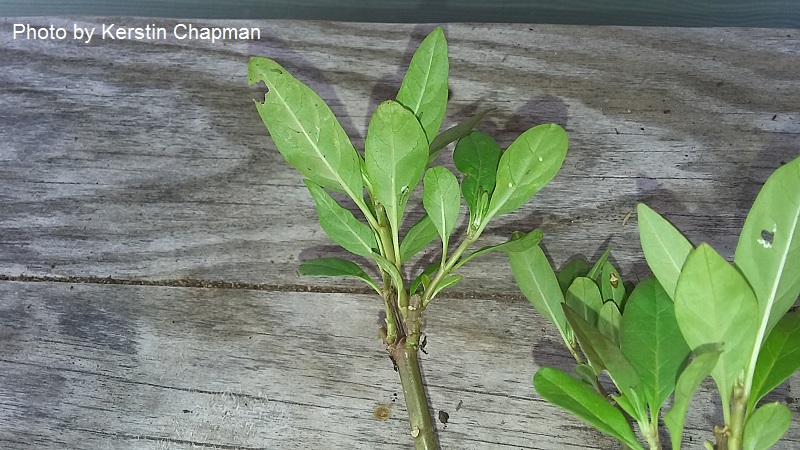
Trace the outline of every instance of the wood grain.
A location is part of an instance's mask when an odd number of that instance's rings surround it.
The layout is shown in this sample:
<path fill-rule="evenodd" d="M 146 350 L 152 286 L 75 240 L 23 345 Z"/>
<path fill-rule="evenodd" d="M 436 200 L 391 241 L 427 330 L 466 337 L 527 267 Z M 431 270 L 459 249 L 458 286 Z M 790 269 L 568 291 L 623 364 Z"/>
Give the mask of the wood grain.
<path fill-rule="evenodd" d="M 90 449 L 94 448 L 177 449 L 201 448 L 242 449 L 308 448 L 409 449 L 405 411 L 399 382 L 376 336 L 380 306 L 372 296 L 333 294 L 270 293 L 242 290 L 93 285 L 85 284 L 0 282 L 1 309 L 0 348 L 0 445 L 7 449 Z M 433 410 L 449 413 L 448 424 L 437 423 L 443 449 L 545 449 L 614 448 L 614 441 L 582 426 L 577 420 L 536 397 L 529 378 L 542 363 L 569 369 L 570 359 L 550 328 L 525 301 L 442 299 L 430 309 L 426 326 L 428 341 L 422 363 Z M 687 420 L 686 448 L 695 448 L 721 413 L 712 406 L 717 403 L 707 382 L 694 400 L 696 407 Z M 793 423 L 789 434 L 776 449 L 791 449 L 800 445 L 797 392 L 785 386 L 771 396 L 792 401 Z M 391 408 L 388 421 L 375 420 L 372 411 L 381 404 Z"/>
<path fill-rule="evenodd" d="M 86 284 L 0 282 L 2 381 L 0 440 L 10 448 L 407 448 L 401 401 L 392 402 L 398 383 L 376 339 L 377 310 L 370 296 L 291 293 L 306 290 L 364 289 L 357 282 L 299 278 L 294 271 L 300 261 L 317 256 L 343 256 L 318 227 L 312 201 L 299 176 L 280 159 L 252 105 L 265 88 L 246 86 L 246 65 L 250 55 L 271 56 L 322 95 L 360 148 L 370 114 L 381 101 L 394 96 L 412 52 L 431 26 L 284 21 L 203 22 L 262 28 L 260 42 L 104 41 L 88 44 L 9 40 L 13 20 L 0 24 L 0 276 L 11 279 L 25 275 L 82 280 L 209 281 L 258 284 L 267 291 Z M 570 152 L 561 174 L 525 207 L 490 224 L 483 243 L 499 243 L 515 230 L 544 229 L 547 252 L 558 266 L 575 254 L 597 256 L 609 243 L 625 279 L 646 276 L 633 217 L 623 226 L 623 219 L 643 200 L 681 227 L 695 243 L 707 241 L 729 258 L 749 206 L 769 172 L 800 154 L 800 41 L 796 30 L 646 28 L 447 24 L 451 58 L 449 126 L 487 105 L 498 108 L 479 128 L 506 145 L 528 127 L 545 122 L 561 123 L 570 133 Z M 537 398 L 529 380 L 539 363 L 568 365 L 565 353 L 516 290 L 503 255 L 488 255 L 464 268 L 465 281 L 431 306 L 426 327 L 432 347 L 423 364 L 435 408 L 449 411 L 451 420 L 441 434 L 445 448 L 605 448 L 612 444 Z M 174 25 L 172 20 L 123 18 L 35 18 L 29 23 L 94 26 L 107 23 Z M 691 421 L 689 448 L 694 448 L 719 413 L 707 389 L 697 401 L 704 407 Z M 392 404 L 392 420 L 371 421 L 372 408 L 382 403 Z M 792 405 L 794 423 L 783 449 L 798 446 L 797 409 Z M 778 395 L 796 401 L 796 378 Z M 420 270 L 428 254 L 408 270 Z M 440 162 L 453 168 L 447 151 Z"/>

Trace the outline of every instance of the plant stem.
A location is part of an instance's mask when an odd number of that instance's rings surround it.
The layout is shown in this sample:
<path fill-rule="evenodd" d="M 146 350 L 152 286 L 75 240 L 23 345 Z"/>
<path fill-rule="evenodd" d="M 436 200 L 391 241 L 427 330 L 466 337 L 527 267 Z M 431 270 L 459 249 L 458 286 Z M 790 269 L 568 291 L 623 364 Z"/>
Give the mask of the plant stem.
<path fill-rule="evenodd" d="M 404 338 L 394 348 L 391 353 L 400 377 L 411 428 L 411 434 L 414 440 L 416 450 L 439 450 L 432 418 L 430 412 L 418 361 L 418 350 L 416 346 L 407 346 Z"/>
<path fill-rule="evenodd" d="M 745 423 L 746 409 L 748 401 L 748 393 L 743 391 L 743 387 L 737 382 L 734 386 L 731 402 L 731 418 L 727 448 L 729 450 L 741 450 L 743 443 L 743 435 Z"/>

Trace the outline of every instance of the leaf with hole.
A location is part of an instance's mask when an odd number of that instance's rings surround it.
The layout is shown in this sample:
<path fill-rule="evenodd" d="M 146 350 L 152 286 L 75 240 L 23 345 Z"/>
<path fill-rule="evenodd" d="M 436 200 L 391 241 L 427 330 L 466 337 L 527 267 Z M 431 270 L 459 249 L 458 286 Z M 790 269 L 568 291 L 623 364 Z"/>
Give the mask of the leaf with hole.
<path fill-rule="evenodd" d="M 549 402 L 564 409 L 603 432 L 619 440 L 634 449 L 642 449 L 626 419 L 621 412 L 595 391 L 584 383 L 557 369 L 549 367 L 543 367 L 536 372 L 533 381 L 534 387 L 539 395 Z"/>
<path fill-rule="evenodd" d="M 626 297 L 625 287 L 619 273 L 616 269 L 610 262 L 606 261 L 602 266 L 600 286 L 603 301 L 611 300 L 618 306 L 620 310 L 624 310 Z"/>
<path fill-rule="evenodd" d="M 345 132 L 325 102 L 313 91 L 295 78 L 276 62 L 268 58 L 253 57 L 248 65 L 248 80 L 251 85 L 263 80 L 269 89 L 263 103 L 256 103 L 256 107 L 276 146 L 287 162 L 309 179 L 326 188 L 346 193 L 355 200 L 363 199 L 359 156 Z"/>
<path fill-rule="evenodd" d="M 323 188 L 307 178 L 304 182 L 316 204 L 320 225 L 326 233 L 333 241 L 352 253 L 362 256 L 369 256 L 377 247 L 377 242 L 371 228 L 366 224 L 356 219 L 352 212 L 339 205 Z"/>
<path fill-rule="evenodd" d="M 426 151 L 424 161 L 427 162 L 428 150 L 427 143 L 432 141 L 438 132 L 445 114 L 448 97 L 448 85 L 449 65 L 447 44 L 442 27 L 438 27 L 426 37 L 417 49 L 412 58 L 397 95 L 396 100 L 411 111 L 417 118 L 423 129 L 426 136 Z"/>
<path fill-rule="evenodd" d="M 298 268 L 298 274 L 308 276 L 318 276 L 335 277 L 340 276 L 360 278 L 376 291 L 380 294 L 380 290 L 373 280 L 367 275 L 365 271 L 355 263 L 351 261 L 339 258 L 318 258 L 302 262 Z"/>
<path fill-rule="evenodd" d="M 765 335 L 795 302 L 800 294 L 800 158 L 796 158 L 778 169 L 769 177 L 759 193 L 748 214 L 737 245 L 734 261 L 751 285 L 759 302 L 759 310 L 762 317 L 769 317 L 764 331 Z"/>

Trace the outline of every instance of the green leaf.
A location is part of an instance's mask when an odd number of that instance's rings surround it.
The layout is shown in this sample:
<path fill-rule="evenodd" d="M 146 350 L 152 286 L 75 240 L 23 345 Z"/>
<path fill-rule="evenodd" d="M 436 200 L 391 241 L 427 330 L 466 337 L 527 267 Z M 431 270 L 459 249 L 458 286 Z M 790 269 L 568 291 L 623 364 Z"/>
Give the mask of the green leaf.
<path fill-rule="evenodd" d="M 441 282 L 439 282 L 432 294 L 428 299 L 428 302 L 435 297 L 440 292 L 445 289 L 453 286 L 461 280 L 462 276 L 458 274 L 452 274 L 443 278 Z"/>
<path fill-rule="evenodd" d="M 589 278 L 583 277 L 576 278 L 568 289 L 565 298 L 565 302 L 591 324 L 596 325 L 599 314 L 603 304 L 600 292 L 595 282 Z"/>
<path fill-rule="evenodd" d="M 758 324 L 758 307 L 755 295 L 747 282 L 739 272 L 707 244 L 702 244 L 689 254 L 684 265 L 677 283 L 674 300 L 676 317 L 681 331 L 690 348 L 695 349 L 703 345 L 714 343 L 724 343 L 723 353 L 711 374 L 719 389 L 724 413 L 727 421 L 728 403 L 734 381 L 740 376 L 753 350 Z"/>
<path fill-rule="evenodd" d="M 380 254 L 374 251 L 370 256 L 375 260 L 379 267 L 382 271 L 389 275 L 398 291 L 403 288 L 404 284 L 403 281 L 402 276 L 397 268 L 390 261 Z"/>
<path fill-rule="evenodd" d="M 793 375 L 800 367 L 800 309 L 788 313 L 777 323 L 768 336 L 761 348 L 755 368 L 748 406 L 748 410 L 752 410 L 758 401 Z"/>
<path fill-rule="evenodd" d="M 610 300 L 614 302 L 620 309 L 624 309 L 626 294 L 624 285 L 619 273 L 611 263 L 607 261 L 603 265 L 600 283 L 601 292 L 603 301 Z"/>
<path fill-rule="evenodd" d="M 320 223 L 322 228 L 333 241 L 352 253 L 363 256 L 369 256 L 377 247 L 377 242 L 371 228 L 366 224 L 360 221 L 348 210 L 339 205 L 323 188 L 307 178 L 304 182 L 316 204 Z"/>
<path fill-rule="evenodd" d="M 426 166 L 427 156 L 427 142 L 423 131 L 418 121 L 411 112 L 397 102 L 386 101 L 377 108 L 369 124 L 365 144 L 365 166 L 367 174 L 373 185 L 375 200 L 383 205 L 393 232 L 397 234 L 409 196 L 421 179 Z"/>
<path fill-rule="evenodd" d="M 605 336 L 611 340 L 616 344 L 619 345 L 620 341 L 620 329 L 622 320 L 622 316 L 616 304 L 612 300 L 604 303 L 600 310 L 597 325 L 598 330 Z"/>
<path fill-rule="evenodd" d="M 599 332 L 592 324 L 587 321 L 576 311 L 565 304 L 563 307 L 565 315 L 575 334 L 585 354 L 593 364 L 594 368 L 599 371 L 605 369 L 623 396 L 634 403 L 635 411 L 646 412 L 645 400 L 642 394 L 642 381 L 634 368 L 617 345 Z M 643 422 L 649 419 L 640 415 L 634 415 L 634 419 Z M 595 365 L 598 361 L 602 364 Z"/>
<path fill-rule="evenodd" d="M 800 294 L 800 157 L 778 169 L 768 178 L 756 199 L 745 221 L 737 246 L 734 260 L 736 265 L 746 277 L 753 289 L 759 302 L 760 317 L 768 317 L 766 328 L 762 328 L 763 335 L 767 334 L 783 315 L 794 303 Z"/>
<path fill-rule="evenodd" d="M 483 192 L 491 195 L 495 188 L 497 168 L 502 154 L 500 147 L 491 137 L 478 131 L 474 131 L 459 140 L 453 154 L 453 160 L 457 169 L 464 175 L 461 186 L 465 200 L 473 216 L 484 211 L 478 211 L 478 202 Z"/>
<path fill-rule="evenodd" d="M 438 236 L 438 232 L 431 218 L 426 214 L 415 224 L 408 231 L 400 244 L 400 251 L 401 263 L 405 262 L 422 250 Z"/>
<path fill-rule="evenodd" d="M 264 103 L 256 103 L 256 107 L 276 146 L 287 162 L 316 184 L 340 192 L 344 192 L 359 203 L 363 203 L 362 181 L 358 154 L 341 126 L 329 108 L 317 94 L 292 76 L 276 62 L 266 58 L 255 57 L 250 60 L 248 68 L 249 85 L 262 80 L 268 88 Z"/>
<path fill-rule="evenodd" d="M 602 270 L 610 255 L 612 248 L 609 246 L 598 259 L 592 267 L 585 276 L 593 280 L 597 279 L 600 275 Z"/>
<path fill-rule="evenodd" d="M 465 121 L 446 130 L 439 134 L 430 144 L 430 150 L 428 164 L 432 163 L 443 149 L 450 143 L 458 140 L 469 134 L 474 128 L 490 111 L 495 109 L 491 108 L 480 111 Z"/>
<path fill-rule="evenodd" d="M 586 276 L 589 271 L 588 263 L 584 260 L 579 258 L 571 261 L 565 265 L 557 275 L 557 278 L 562 291 L 565 295 L 567 290 L 576 277 Z"/>
<path fill-rule="evenodd" d="M 657 213 L 641 202 L 637 209 L 640 238 L 644 255 L 649 267 L 669 296 L 674 300 L 677 282 L 686 259 L 693 248 L 692 244 L 671 224 Z"/>
<path fill-rule="evenodd" d="M 547 401 L 564 409 L 593 426 L 600 431 L 617 439 L 634 449 L 642 449 L 635 436 L 628 422 L 619 410 L 613 406 L 603 397 L 583 382 L 579 381 L 562 371 L 551 367 L 541 367 L 534 376 L 533 383 L 538 394 Z"/>
<path fill-rule="evenodd" d="M 433 140 L 439 129 L 444 117 L 448 96 L 448 78 L 449 66 L 447 44 L 442 27 L 437 27 L 422 42 L 413 56 L 397 96 L 397 101 L 413 112 L 424 130 L 426 137 L 426 155 L 425 160 L 427 165 L 428 148 L 427 143 Z"/>
<path fill-rule="evenodd" d="M 745 427 L 742 446 L 743 450 L 766 450 L 770 448 L 780 440 L 789 429 L 791 422 L 791 413 L 787 406 L 783 404 L 775 402 L 766 404 L 757 409 L 749 418 Z"/>
<path fill-rule="evenodd" d="M 681 333 L 675 315 L 673 302 L 655 278 L 651 277 L 639 283 L 628 300 L 622 319 L 620 335 L 621 348 L 624 354 L 636 369 L 642 381 L 645 397 L 653 414 L 657 413 L 674 389 L 682 366 L 691 352 Z"/>
<path fill-rule="evenodd" d="M 538 245 L 544 236 L 541 230 L 536 229 L 526 233 L 516 231 L 512 233 L 511 238 L 507 241 L 497 245 L 482 247 L 461 260 L 454 266 L 453 271 L 479 255 L 492 251 L 502 251 L 507 253 L 524 251 Z"/>
<path fill-rule="evenodd" d="M 420 286 L 426 288 L 430 280 L 430 276 L 435 272 L 441 267 L 441 262 L 437 262 L 428 265 L 413 281 L 411 284 L 409 292 L 410 295 L 414 295 Z"/>
<path fill-rule="evenodd" d="M 311 276 L 327 276 L 332 277 L 339 276 L 343 276 L 360 278 L 376 291 L 380 294 L 380 290 L 373 280 L 356 263 L 340 258 L 316 258 L 318 259 L 309 260 L 300 264 L 298 271 L 300 275 Z"/>
<path fill-rule="evenodd" d="M 563 163 L 567 151 L 568 141 L 566 132 L 559 126 L 555 124 L 544 124 L 529 129 L 513 142 L 503 154 L 499 162 L 496 178 L 496 187 L 491 199 L 486 217 L 487 221 L 495 216 L 513 211 L 521 206 L 553 179 Z"/>
<path fill-rule="evenodd" d="M 693 396 L 700 384 L 711 372 L 716 365 L 719 357 L 722 352 L 719 345 L 711 345 L 695 350 L 696 356 L 681 373 L 676 384 L 672 408 L 663 416 L 663 420 L 669 431 L 673 450 L 681 450 L 682 433 L 687 410 Z"/>
<path fill-rule="evenodd" d="M 440 166 L 429 169 L 425 174 L 424 179 L 423 205 L 443 242 L 444 248 L 443 254 L 446 255 L 450 236 L 455 228 L 459 216 L 461 196 L 457 179 L 454 174 L 444 167 Z"/>
<path fill-rule="evenodd" d="M 564 300 L 555 275 L 546 256 L 540 247 L 536 245 L 528 250 L 520 252 L 512 252 L 508 254 L 513 275 L 517 284 L 524 295 L 539 313 L 546 319 L 555 325 L 562 337 L 567 341 L 567 333 L 569 328 L 560 305 Z"/>

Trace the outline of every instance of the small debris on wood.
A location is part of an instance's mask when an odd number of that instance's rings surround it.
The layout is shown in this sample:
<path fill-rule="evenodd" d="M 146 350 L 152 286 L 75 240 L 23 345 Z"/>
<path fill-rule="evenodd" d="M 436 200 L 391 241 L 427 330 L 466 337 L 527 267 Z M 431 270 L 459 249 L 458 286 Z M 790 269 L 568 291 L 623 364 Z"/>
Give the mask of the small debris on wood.
<path fill-rule="evenodd" d="M 456 404 L 455 410 L 458 411 L 460 410 L 463 404 L 463 401 L 461 400 L 460 399 L 457 405 Z"/>
<path fill-rule="evenodd" d="M 389 405 L 383 404 L 376 406 L 373 412 L 373 417 L 377 420 L 384 421 L 389 419 L 391 414 L 391 406 Z"/>
<path fill-rule="evenodd" d="M 449 418 L 449 414 L 446 412 L 442 410 L 439 410 L 438 413 L 438 417 L 439 421 L 446 425 L 448 422 Z"/>

